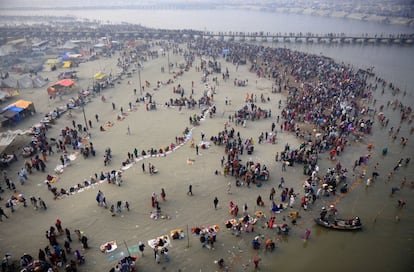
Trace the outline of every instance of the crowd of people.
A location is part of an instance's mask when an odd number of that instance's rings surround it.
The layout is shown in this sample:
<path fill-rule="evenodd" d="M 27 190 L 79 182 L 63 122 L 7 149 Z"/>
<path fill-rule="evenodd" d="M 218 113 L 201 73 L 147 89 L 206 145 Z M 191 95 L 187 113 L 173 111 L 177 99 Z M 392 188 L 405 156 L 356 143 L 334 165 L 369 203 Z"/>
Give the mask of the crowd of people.
<path fill-rule="evenodd" d="M 370 99 L 377 86 L 367 84 L 367 75 L 359 71 L 355 73 L 351 67 L 338 64 L 326 57 L 302 53 L 283 48 L 267 48 L 257 45 L 247 46 L 223 41 L 209 40 L 188 45 L 188 59 L 194 60 L 196 56 L 209 56 L 214 59 L 221 57 L 223 46 L 230 49 L 225 61 L 239 64 L 246 56 L 251 64 L 250 71 L 261 77 L 272 80 L 277 89 L 286 91 L 288 97 L 279 117 L 273 117 L 271 110 L 264 110 L 258 103 L 266 103 L 270 100 L 263 97 L 257 102 L 255 95 L 251 94 L 246 95 L 245 105 L 230 116 L 223 130 L 210 138 L 215 145 L 224 147 L 224 154 L 221 163 L 224 175 L 234 177 L 236 188 L 249 187 L 252 183 L 261 188 L 263 182 L 270 178 L 270 171 L 263 162 L 242 161 L 244 155 L 253 151 L 252 147 L 256 144 L 265 144 L 268 135 L 277 133 L 275 121 L 280 127 L 281 132 L 291 132 L 304 141 L 295 149 L 288 144 L 277 153 L 276 160 L 282 167 L 281 172 L 286 171 L 286 166 L 293 167 L 297 164 L 303 165 L 303 173 L 306 177 L 299 208 L 295 202 L 298 195 L 291 186 L 286 186 L 291 180 L 280 182 L 280 205 L 273 198 L 277 191 L 272 188 L 268 202 L 259 195 L 256 199 L 257 207 L 267 207 L 272 216 L 266 221 L 267 228 L 277 229 L 279 233 L 287 234 L 289 228 L 285 222 L 275 223 L 277 213 L 282 213 L 288 208 L 306 210 L 319 199 L 337 192 L 338 185 L 342 183 L 341 193 L 347 192 L 347 176 L 349 170 L 343 167 L 339 161 L 341 155 L 351 141 L 359 141 L 372 132 L 375 116 L 369 108 L 361 102 Z M 45 233 L 50 245 L 39 251 L 39 260 L 54 265 L 66 265 L 66 271 L 76 271 L 76 267 L 85 261 L 79 250 L 72 250 L 69 230 L 64 228 L 59 220 Z M 57 152 L 62 153 L 61 162 L 64 167 L 71 163 L 68 159 L 68 147 L 80 152 L 85 159 L 97 153 L 92 142 L 85 144 L 89 135 L 85 127 L 73 121 L 73 128 L 66 127 L 61 130 L 60 138 L 53 141 Z M 18 172 L 19 184 L 23 187 L 28 177 L 33 170 L 46 172 L 48 157 L 54 153 L 52 141 L 46 137 L 47 126 L 42 126 L 30 143 L 30 148 L 37 154 L 25 162 L 25 167 Z M 47 177 L 48 187 L 55 197 L 75 193 L 80 189 L 104 181 L 120 185 L 122 181 L 120 171 L 114 170 L 95 174 L 67 190 L 59 190 L 52 184 L 53 176 Z M 198 102 L 193 95 L 186 98 L 182 86 L 173 89 L 173 94 L 181 96 L 171 98 L 165 105 L 194 109 L 195 103 L 208 105 L 213 114 L 217 107 L 212 104 L 214 91 L 206 90 Z M 124 167 L 148 156 L 159 156 L 164 155 L 189 139 L 190 128 L 186 128 L 182 136 L 176 138 L 176 142 L 169 145 L 165 148 L 153 148 L 139 152 L 137 148 L 128 153 L 128 158 L 121 164 Z M 272 122 L 271 129 L 260 135 L 257 140 L 252 137 L 241 138 L 241 133 L 233 128 L 233 124 L 241 130 L 246 127 L 247 121 Z M 121 213 L 123 208 L 129 210 L 129 202 L 118 201 L 114 204 L 109 204 L 104 194 L 100 190 L 96 197 L 98 205 L 109 209 L 112 216 Z M 134 67 L 134 63 L 141 63 L 138 50 L 122 54 L 117 63 L 125 72 L 132 68 L 141 69 L 143 64 Z M 245 203 L 242 221 L 232 226 L 239 235 L 244 227 L 245 232 L 255 232 Z M 166 193 L 163 187 L 159 196 L 154 192 L 151 197 L 154 218 L 159 218 L 161 212 L 160 201 L 166 201 Z M 325 174 L 318 168 L 318 154 L 329 152 L 329 159 L 337 162 L 335 167 L 327 170 Z M 401 110 L 401 122 L 412 121 L 411 108 L 397 99 L 391 103 L 394 108 Z M 201 247 L 213 247 L 217 232 L 204 233 L 199 231 Z M 201 65 L 201 72 L 205 80 L 211 78 L 217 68 Z M 43 200 L 34 196 L 30 198 L 33 207 L 47 209 Z M 190 114 L 190 125 L 197 126 L 204 117 L 204 112 L 200 115 Z M 16 186 L 5 171 L 4 180 L 9 190 L 14 192 Z M 80 231 L 75 231 L 84 249 L 88 248 L 87 237 Z M 159 263 L 161 254 L 169 261 L 168 249 L 158 252 L 154 251 L 155 260 Z M 229 213 L 238 220 L 239 206 L 232 204 Z M 33 258 L 26 253 L 22 258 L 22 266 L 32 264 Z M 129 267 L 136 261 L 126 258 L 121 261 L 119 267 Z M 369 156 L 362 156 L 354 168 L 368 164 Z M 248 81 L 234 79 L 236 86 L 249 86 Z M 65 235 L 64 249 L 59 247 L 58 236 Z M 111 152 L 105 151 L 105 166 L 110 164 Z M 260 248 L 260 238 L 255 239 L 251 242 L 254 249 Z M 75 260 L 68 262 L 66 254 L 74 252 Z M 19 196 L 11 199 L 26 204 L 24 196 Z M 294 225 L 299 214 L 288 214 Z M 312 126 L 315 130 L 302 131 L 303 124 Z M 397 137 L 399 130 L 392 129 L 390 135 L 393 139 Z M 227 69 L 223 74 L 224 81 L 231 77 Z M 406 202 L 400 199 L 397 204 L 400 208 L 404 207 Z M 388 126 L 387 118 L 382 115 L 381 122 Z M 408 138 L 403 137 L 401 144 L 406 146 Z M 147 168 L 152 175 L 154 169 L 152 164 Z M 213 202 L 216 210 L 218 206 L 217 196 Z M 0 218 L 8 216 L 0 209 Z M 8 206 L 13 212 L 14 201 Z M 268 247 L 274 249 L 274 245 L 271 240 Z M 151 58 L 157 57 L 155 53 L 150 53 Z M 390 172 L 399 171 L 398 166 Z M 224 262 L 219 259 L 219 267 Z M 299 83 L 293 84 L 290 78 Z M 143 163 L 143 172 L 147 172 Z M 214 80 L 218 87 L 218 79 Z M 203 133 L 201 141 L 206 137 Z M 377 78 L 378 83 L 384 82 Z M 219 176 L 219 170 L 214 171 Z M 192 194 L 192 187 L 188 191 Z"/>

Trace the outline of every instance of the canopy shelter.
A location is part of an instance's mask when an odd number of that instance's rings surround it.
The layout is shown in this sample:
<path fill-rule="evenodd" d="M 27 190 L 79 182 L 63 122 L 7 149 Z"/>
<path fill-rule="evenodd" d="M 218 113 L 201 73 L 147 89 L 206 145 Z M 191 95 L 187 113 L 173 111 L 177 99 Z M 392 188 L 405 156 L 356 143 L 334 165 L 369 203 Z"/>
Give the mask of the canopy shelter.
<path fill-rule="evenodd" d="M 62 60 L 61 58 L 57 58 L 55 59 L 50 59 L 46 60 L 46 61 L 43 66 L 43 70 L 46 71 L 54 71 L 58 67 Z"/>
<path fill-rule="evenodd" d="M 18 122 L 28 116 L 31 116 L 34 112 L 35 114 L 35 108 L 33 104 L 33 102 L 29 101 L 22 100 L 18 100 L 2 109 L 0 114 L 2 118 L 1 117 L 1 121 L 2 127 L 8 126 Z"/>
<path fill-rule="evenodd" d="M 64 72 L 63 72 L 58 75 L 58 79 L 60 80 L 67 79 L 76 79 L 77 77 L 77 71 L 66 71 Z"/>
<path fill-rule="evenodd" d="M 47 89 L 48 94 L 53 98 L 55 98 L 57 94 L 58 95 L 62 95 L 76 90 L 75 82 L 71 79 L 63 79 L 59 81 L 58 81 L 48 88 Z"/>
<path fill-rule="evenodd" d="M 72 66 L 72 62 L 70 61 L 63 61 L 63 66 L 61 67 L 66 68 L 71 68 Z"/>
<path fill-rule="evenodd" d="M 45 63 L 47 65 L 57 65 L 61 60 L 58 58 L 54 58 L 56 59 L 47 59 Z"/>
<path fill-rule="evenodd" d="M 71 79 L 64 79 L 62 80 L 61 80 L 57 82 L 54 84 L 52 85 L 55 86 L 70 87 L 72 87 L 74 85 L 74 81 Z"/>
<path fill-rule="evenodd" d="M 80 58 L 84 55 L 80 54 L 71 52 L 67 52 L 65 55 L 69 58 L 67 59 L 75 59 Z"/>
<path fill-rule="evenodd" d="M 94 77 L 95 80 L 102 80 L 106 78 L 106 74 L 102 72 L 99 72 L 95 74 Z"/>
<path fill-rule="evenodd" d="M 34 106 L 32 101 L 20 100 L 17 101 L 12 104 L 10 105 L 12 105 L 19 108 L 25 109 L 29 109 L 34 110 Z"/>

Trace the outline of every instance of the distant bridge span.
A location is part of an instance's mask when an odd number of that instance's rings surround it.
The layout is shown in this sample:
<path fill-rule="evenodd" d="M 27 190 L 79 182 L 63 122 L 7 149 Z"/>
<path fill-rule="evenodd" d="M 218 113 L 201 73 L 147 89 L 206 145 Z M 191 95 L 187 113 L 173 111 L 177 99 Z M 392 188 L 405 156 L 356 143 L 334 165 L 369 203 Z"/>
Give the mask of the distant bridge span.
<path fill-rule="evenodd" d="M 76 27 L 60 27 L 42 26 L 39 25 L 35 26 L 4 26 L 0 27 L 0 44 L 4 44 L 11 40 L 23 38 L 37 38 L 47 40 L 59 38 L 62 39 L 94 39 L 100 37 L 109 37 L 115 40 L 127 40 L 140 38 L 145 39 L 206 39 L 214 39 L 230 41 L 247 42 L 267 42 L 276 43 L 280 42 L 303 43 L 328 43 L 351 44 L 390 44 L 410 45 L 414 44 L 414 34 L 399 34 L 393 35 L 373 34 L 349 35 L 341 33 L 316 34 L 314 33 L 274 33 L 252 32 L 215 32 L 191 30 L 174 30 L 150 29 L 137 25 L 104 25 L 94 28 L 78 26 Z"/>

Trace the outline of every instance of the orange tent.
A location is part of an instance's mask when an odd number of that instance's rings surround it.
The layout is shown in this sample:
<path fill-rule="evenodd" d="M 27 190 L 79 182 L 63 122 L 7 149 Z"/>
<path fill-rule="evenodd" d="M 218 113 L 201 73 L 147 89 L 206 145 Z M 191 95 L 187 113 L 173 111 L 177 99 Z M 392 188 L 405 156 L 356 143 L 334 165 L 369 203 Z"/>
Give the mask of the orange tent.
<path fill-rule="evenodd" d="M 55 83 L 54 86 L 59 85 L 65 87 L 72 87 L 70 86 L 74 85 L 74 81 L 70 79 L 64 79 L 62 80 L 61 80 Z"/>
<path fill-rule="evenodd" d="M 19 100 L 12 104 L 12 105 L 17 107 L 20 108 L 26 109 L 31 105 L 34 103 L 30 101 L 21 100 Z"/>

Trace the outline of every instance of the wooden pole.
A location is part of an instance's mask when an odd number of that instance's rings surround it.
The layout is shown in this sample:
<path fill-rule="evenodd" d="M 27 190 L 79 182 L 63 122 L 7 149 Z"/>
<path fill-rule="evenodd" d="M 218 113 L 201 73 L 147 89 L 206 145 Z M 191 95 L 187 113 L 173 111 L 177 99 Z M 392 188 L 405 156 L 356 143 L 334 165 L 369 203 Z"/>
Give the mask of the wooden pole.
<path fill-rule="evenodd" d="M 140 90 L 140 94 L 142 97 L 142 86 L 143 88 L 141 81 L 141 67 L 139 64 L 138 69 L 139 80 Z"/>
<path fill-rule="evenodd" d="M 187 243 L 187 248 L 189 248 L 189 235 L 190 237 L 189 233 L 188 228 L 188 223 L 186 226 Z"/>
<path fill-rule="evenodd" d="M 129 258 L 131 255 L 129 249 L 125 240 L 124 239 L 124 243 L 126 247 L 128 254 Z"/>

